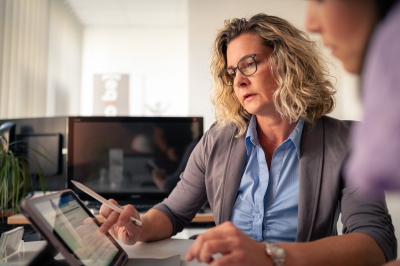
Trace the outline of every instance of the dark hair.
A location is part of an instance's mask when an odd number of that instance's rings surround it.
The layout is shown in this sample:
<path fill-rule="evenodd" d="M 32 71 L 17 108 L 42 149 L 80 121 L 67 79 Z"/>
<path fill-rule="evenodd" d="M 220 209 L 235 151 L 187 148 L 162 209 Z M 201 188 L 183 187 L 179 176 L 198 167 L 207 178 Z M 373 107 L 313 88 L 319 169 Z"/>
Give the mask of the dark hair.
<path fill-rule="evenodd" d="M 387 14 L 391 9 L 398 1 L 399 0 L 374 0 L 375 6 L 376 6 L 379 20 L 380 20 L 384 19 Z"/>

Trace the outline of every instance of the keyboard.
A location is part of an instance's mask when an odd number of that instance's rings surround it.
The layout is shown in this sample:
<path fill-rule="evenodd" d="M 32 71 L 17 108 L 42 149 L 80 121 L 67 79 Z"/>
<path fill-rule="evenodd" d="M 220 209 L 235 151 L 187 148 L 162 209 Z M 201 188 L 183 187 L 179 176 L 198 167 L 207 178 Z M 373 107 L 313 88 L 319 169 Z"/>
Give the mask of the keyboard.
<path fill-rule="evenodd" d="M 142 213 L 146 212 L 154 206 L 160 202 L 161 201 L 153 201 L 149 200 L 149 201 L 140 202 L 124 201 L 118 201 L 118 203 L 121 207 L 122 206 L 129 204 L 133 205 L 135 207 L 137 211 Z M 92 209 L 99 210 L 102 204 L 103 203 L 101 203 L 97 201 L 86 201 L 84 202 L 89 209 Z"/>

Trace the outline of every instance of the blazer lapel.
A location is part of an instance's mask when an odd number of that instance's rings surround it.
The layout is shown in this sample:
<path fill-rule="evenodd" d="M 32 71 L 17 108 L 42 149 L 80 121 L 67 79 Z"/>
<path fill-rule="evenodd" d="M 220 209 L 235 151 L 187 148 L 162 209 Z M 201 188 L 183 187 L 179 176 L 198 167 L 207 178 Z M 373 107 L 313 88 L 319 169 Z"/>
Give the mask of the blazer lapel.
<path fill-rule="evenodd" d="M 242 176 L 243 168 L 246 156 L 245 141 L 245 137 L 243 136 L 236 138 L 234 137 L 235 131 L 231 138 L 231 142 L 230 149 L 226 165 L 222 166 L 226 168 L 224 179 L 224 192 L 220 196 L 222 197 L 220 217 L 217 217 L 220 219 L 220 223 L 230 220 L 231 215 L 234 203 L 236 199 L 238 188 L 239 188 Z"/>
<path fill-rule="evenodd" d="M 323 150 L 324 152 L 324 132 L 322 119 L 318 119 L 311 125 L 306 123 L 304 127 L 301 147 L 300 168 L 298 216 L 298 227 L 296 241 L 302 242 L 311 240 L 310 239 L 316 215 L 316 211 L 319 197 L 320 197 L 320 190 L 324 157 Z"/>

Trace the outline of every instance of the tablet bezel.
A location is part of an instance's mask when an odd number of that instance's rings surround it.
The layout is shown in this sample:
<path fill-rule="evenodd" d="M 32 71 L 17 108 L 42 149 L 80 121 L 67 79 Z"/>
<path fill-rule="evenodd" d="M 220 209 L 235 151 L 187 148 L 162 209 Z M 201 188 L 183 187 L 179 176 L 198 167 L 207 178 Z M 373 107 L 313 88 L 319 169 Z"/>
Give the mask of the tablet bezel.
<path fill-rule="evenodd" d="M 65 196 L 72 196 L 74 199 L 82 208 L 88 215 L 89 217 L 94 218 L 95 223 L 100 227 L 101 224 L 85 205 L 76 195 L 72 190 L 68 189 L 47 195 L 41 196 L 28 199 L 24 199 L 20 204 L 20 208 L 25 216 L 30 220 L 33 228 L 39 233 L 61 253 L 69 264 L 75 266 L 79 266 L 79 259 L 77 259 L 71 254 L 71 250 L 65 242 L 58 236 L 56 232 L 48 230 L 52 227 L 46 222 L 44 222 L 43 216 L 40 215 L 40 210 L 36 209 L 35 206 L 36 203 L 54 198 L 59 198 Z M 111 235 L 107 231 L 106 235 L 118 250 L 117 254 L 115 256 L 109 265 L 124 265 L 128 258 L 127 254 Z"/>

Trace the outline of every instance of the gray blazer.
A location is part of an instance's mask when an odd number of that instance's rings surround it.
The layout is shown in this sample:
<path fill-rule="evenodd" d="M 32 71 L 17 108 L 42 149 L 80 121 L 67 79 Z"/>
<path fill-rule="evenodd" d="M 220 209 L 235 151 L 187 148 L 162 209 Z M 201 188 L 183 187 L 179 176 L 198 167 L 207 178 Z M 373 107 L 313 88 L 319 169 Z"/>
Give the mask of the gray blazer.
<path fill-rule="evenodd" d="M 359 197 L 357 191 L 353 188 L 349 187 L 341 177 L 341 166 L 347 155 L 348 151 L 347 139 L 349 131 L 349 123 L 324 116 L 310 124 L 305 123 L 303 130 L 301 145 L 298 218 L 298 227 L 296 241 L 305 242 L 320 239 L 328 236 L 337 235 L 337 222 L 339 214 L 342 213 L 343 233 L 360 232 L 364 233 L 375 239 L 385 253 L 387 260 L 397 258 L 397 244 L 391 219 L 386 207 L 383 193 L 379 199 L 368 199 Z M 168 198 L 154 207 L 168 216 L 173 226 L 173 235 L 187 226 L 202 206 L 208 200 L 211 207 L 216 224 L 229 221 L 240 184 L 246 156 L 244 135 L 235 139 L 236 128 L 232 126 L 227 126 L 217 130 L 215 123 L 204 135 L 192 153 L 185 170 L 181 176 L 181 180 Z"/>

